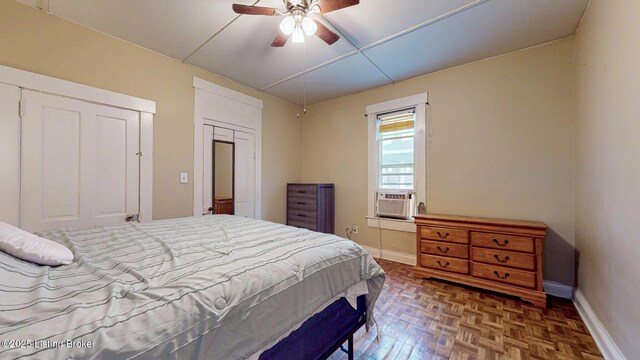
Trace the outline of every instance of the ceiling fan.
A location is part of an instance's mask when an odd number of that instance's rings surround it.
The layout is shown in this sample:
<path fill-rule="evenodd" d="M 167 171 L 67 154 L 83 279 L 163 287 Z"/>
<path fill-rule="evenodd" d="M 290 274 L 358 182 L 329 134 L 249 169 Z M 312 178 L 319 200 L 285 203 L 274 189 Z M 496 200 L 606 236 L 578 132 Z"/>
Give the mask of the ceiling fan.
<path fill-rule="evenodd" d="M 232 7 L 235 13 L 248 15 L 285 16 L 280 25 L 280 31 L 270 46 L 277 47 L 283 47 L 291 36 L 293 43 L 304 43 L 304 35 L 310 36 L 314 34 L 331 46 L 335 42 L 341 37 L 320 22 L 308 16 L 311 14 L 325 14 L 337 10 L 359 4 L 360 0 L 283 0 L 286 7 L 284 11 L 277 8 L 235 4 Z"/>

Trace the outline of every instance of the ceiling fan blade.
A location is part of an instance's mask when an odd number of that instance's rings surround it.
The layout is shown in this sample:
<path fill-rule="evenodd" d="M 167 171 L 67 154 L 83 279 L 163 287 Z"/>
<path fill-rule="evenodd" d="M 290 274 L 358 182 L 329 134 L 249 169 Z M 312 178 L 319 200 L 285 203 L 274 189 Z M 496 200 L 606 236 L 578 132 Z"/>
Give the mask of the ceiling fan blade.
<path fill-rule="evenodd" d="M 318 28 L 317 29 L 316 34 L 317 36 L 328 44 L 331 45 L 333 44 L 340 39 L 340 36 L 335 33 L 317 20 L 314 20 Z"/>
<path fill-rule="evenodd" d="M 325 14 L 333 11 L 352 6 L 357 5 L 361 2 L 358 0 L 318 0 L 318 4 L 320 8 L 320 13 Z"/>
<path fill-rule="evenodd" d="M 275 8 L 244 5 L 238 4 L 233 4 L 232 7 L 234 12 L 240 14 L 253 15 L 257 15 L 272 16 L 279 15 L 279 9 Z"/>
<path fill-rule="evenodd" d="M 286 43 L 288 40 L 290 36 L 285 34 L 281 32 L 278 32 L 278 34 L 271 44 L 272 47 L 283 47 Z"/>

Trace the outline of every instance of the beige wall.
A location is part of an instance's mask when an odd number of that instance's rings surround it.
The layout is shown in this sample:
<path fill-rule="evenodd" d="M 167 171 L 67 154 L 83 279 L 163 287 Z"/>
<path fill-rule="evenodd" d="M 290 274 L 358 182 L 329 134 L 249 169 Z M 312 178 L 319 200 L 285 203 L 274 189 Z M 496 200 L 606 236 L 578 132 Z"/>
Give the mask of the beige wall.
<path fill-rule="evenodd" d="M 542 46 L 458 67 L 311 106 L 303 121 L 303 180 L 311 182 L 334 182 L 336 186 L 336 232 L 343 236 L 346 226 L 353 223 L 359 226 L 359 233 L 353 238 L 361 244 L 377 247 L 379 236 L 377 229 L 367 227 L 367 121 L 364 115 L 367 105 L 428 91 L 431 105 L 427 120 L 433 133 L 427 140 L 427 210 L 436 213 L 537 220 L 545 221 L 552 228 L 544 248 L 545 278 L 568 284 L 574 283 L 574 236 L 573 87 L 574 83 L 573 38 Z M 382 231 L 383 249 L 415 254 L 414 234 L 389 231 Z"/>
<path fill-rule="evenodd" d="M 0 0 L 0 64 L 156 101 L 157 113 L 154 119 L 154 219 L 188 216 L 192 215 L 193 181 L 186 185 L 179 184 L 179 173 L 186 170 L 193 180 L 193 122 L 194 92 L 191 77 L 196 76 L 263 100 L 263 218 L 283 222 L 285 218 L 285 193 L 286 181 L 299 181 L 301 123 L 296 117 L 296 107 L 287 102 L 139 47 L 53 16 L 10 0 Z"/>
<path fill-rule="evenodd" d="M 576 35 L 576 65 L 577 122 L 576 131 L 576 238 L 578 273 L 578 286 L 599 318 L 628 359 L 640 359 L 640 276 L 640 40 L 640 26 L 638 20 L 640 1 L 592 1 Z"/>

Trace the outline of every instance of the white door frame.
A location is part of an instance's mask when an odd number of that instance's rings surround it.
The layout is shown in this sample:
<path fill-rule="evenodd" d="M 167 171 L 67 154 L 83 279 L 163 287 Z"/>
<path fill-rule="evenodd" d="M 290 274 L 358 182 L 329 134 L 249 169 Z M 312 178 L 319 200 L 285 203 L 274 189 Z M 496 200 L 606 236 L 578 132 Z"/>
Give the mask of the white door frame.
<path fill-rule="evenodd" d="M 153 116 L 156 112 L 156 105 L 155 101 L 148 100 L 60 79 L 9 67 L 0 65 L 0 83 L 15 86 L 19 88 L 33 90 L 55 95 L 67 97 L 99 104 L 122 108 L 140 112 L 140 150 L 142 154 L 140 165 L 140 221 L 149 221 L 153 219 L 152 207 L 153 185 Z M 0 150 L 12 156 L 20 157 L 20 148 L 13 146 L 5 148 L 4 144 L 0 144 Z M 7 170 L 7 176 L 14 174 L 19 178 L 21 169 L 17 168 Z M 18 125 L 16 133 L 9 136 L 21 137 Z M 19 193 L 20 189 L 16 188 L 14 193 Z M 20 203 L 12 205 L 19 208 Z"/>
<path fill-rule="evenodd" d="M 194 119 L 194 169 L 193 216 L 202 216 L 203 176 L 204 172 L 203 165 L 203 125 L 208 125 L 222 127 L 254 134 L 256 143 L 255 180 L 255 218 L 262 219 L 261 197 L 262 157 L 262 115 L 263 101 L 236 91 L 231 90 L 221 86 L 196 77 L 193 77 L 193 86 L 195 90 Z M 220 110 L 220 115 L 215 114 L 214 118 L 204 119 L 204 110 L 206 97 L 213 95 L 228 100 L 227 105 L 234 107 L 244 107 L 249 106 L 255 108 L 254 115 L 246 118 L 238 117 L 226 117 L 224 111 Z"/>

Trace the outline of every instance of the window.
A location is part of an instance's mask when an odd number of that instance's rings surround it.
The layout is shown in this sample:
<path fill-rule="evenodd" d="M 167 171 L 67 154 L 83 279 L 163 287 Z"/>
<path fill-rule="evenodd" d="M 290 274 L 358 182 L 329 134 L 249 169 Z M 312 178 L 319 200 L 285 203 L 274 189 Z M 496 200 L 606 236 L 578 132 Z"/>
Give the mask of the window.
<path fill-rule="evenodd" d="M 414 171 L 415 116 L 415 108 L 384 114 L 377 115 L 377 138 L 379 153 L 378 179 L 379 189 L 415 190 Z"/>
<path fill-rule="evenodd" d="M 416 95 L 367 106 L 369 148 L 368 155 L 368 210 L 367 217 L 369 226 L 411 232 L 415 232 L 415 226 L 411 220 L 401 220 L 379 219 L 375 217 L 375 204 L 376 192 L 381 189 L 392 190 L 410 190 L 415 192 L 416 204 L 423 201 L 426 205 L 426 141 L 425 137 L 427 92 Z"/>

